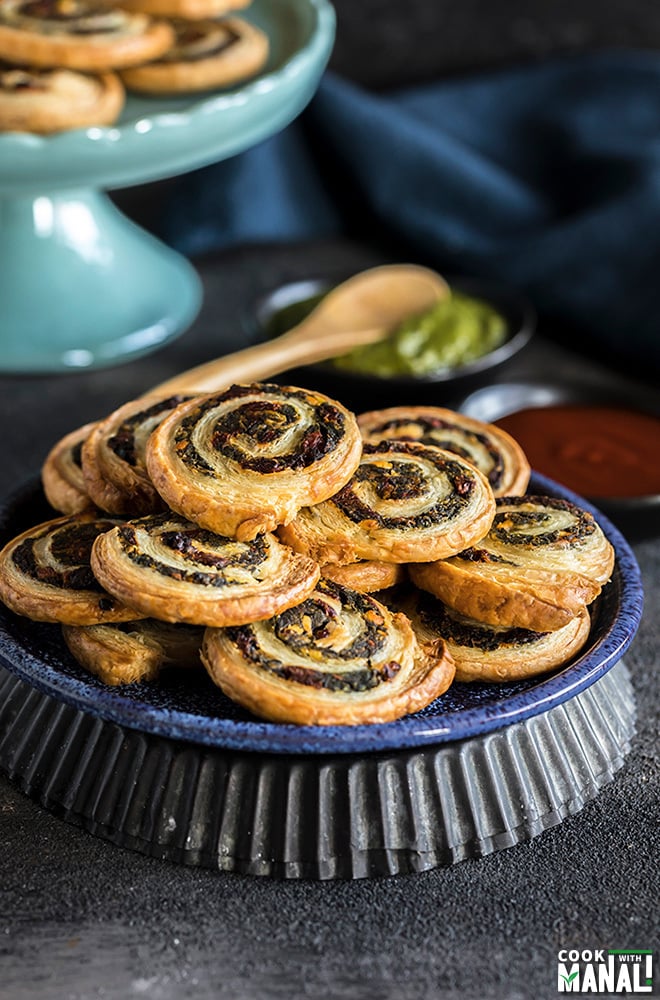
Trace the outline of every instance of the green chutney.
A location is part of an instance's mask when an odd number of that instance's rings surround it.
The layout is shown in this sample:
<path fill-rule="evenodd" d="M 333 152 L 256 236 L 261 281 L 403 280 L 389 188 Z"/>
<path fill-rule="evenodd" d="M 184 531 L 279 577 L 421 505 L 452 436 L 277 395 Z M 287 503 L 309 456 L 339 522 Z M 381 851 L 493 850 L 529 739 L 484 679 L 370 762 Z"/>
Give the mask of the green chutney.
<path fill-rule="evenodd" d="M 487 303 L 453 291 L 451 296 L 439 302 L 427 312 L 405 321 L 384 341 L 358 348 L 332 361 L 337 367 L 361 373 L 383 376 L 409 375 L 421 376 L 459 367 L 479 358 L 501 345 L 507 338 L 507 325 L 503 316 Z"/>
<path fill-rule="evenodd" d="M 426 312 L 403 322 L 386 340 L 358 348 L 329 362 L 341 368 L 360 373 L 384 376 L 408 375 L 419 376 L 459 367 L 488 353 L 502 344 L 507 338 L 507 324 L 503 316 L 487 303 L 458 292 L 453 293 Z M 267 333 L 269 337 L 279 336 L 302 321 L 324 297 L 324 292 L 287 305 L 272 315 L 268 323 Z"/>

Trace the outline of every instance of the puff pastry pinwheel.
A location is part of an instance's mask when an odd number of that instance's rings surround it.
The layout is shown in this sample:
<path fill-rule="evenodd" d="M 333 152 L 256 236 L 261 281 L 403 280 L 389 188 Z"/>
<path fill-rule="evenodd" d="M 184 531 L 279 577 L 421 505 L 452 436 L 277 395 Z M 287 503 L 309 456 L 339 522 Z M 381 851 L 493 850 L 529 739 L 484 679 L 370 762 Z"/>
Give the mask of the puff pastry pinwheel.
<path fill-rule="evenodd" d="M 81 453 L 83 444 L 95 426 L 95 423 L 89 423 L 68 434 L 55 444 L 48 454 L 41 470 L 42 484 L 47 500 L 54 509 L 64 514 L 76 514 L 86 510 L 94 509 L 94 504 L 86 491 L 82 467 Z"/>
<path fill-rule="evenodd" d="M 42 134 L 95 125 L 106 125 L 114 123 L 123 108 L 125 96 L 124 88 L 118 76 L 110 72 L 91 74 L 63 68 L 30 68 L 10 66 L 0 60 L 0 131 L 28 132 Z"/>
<path fill-rule="evenodd" d="M 322 502 L 347 483 L 359 463 L 362 444 L 355 417 L 340 404 L 319 393 L 293 387 L 260 383 L 233 386 L 228 390 L 191 401 L 178 407 L 150 436 L 146 451 L 147 470 L 155 487 L 172 509 L 212 531 L 248 540 L 291 520 L 301 507 Z"/>
<path fill-rule="evenodd" d="M 410 620 L 416 635 L 423 642 L 429 642 L 440 636 L 444 639 L 456 665 L 455 681 L 504 682 L 518 680 L 544 673 L 567 663 L 581 650 L 588 638 L 590 629 L 590 617 L 587 608 L 583 609 L 563 627 L 554 631 L 540 632 L 513 626 L 490 625 L 478 622 L 450 608 L 429 593 L 416 591 L 401 603 L 401 608 Z"/>
<path fill-rule="evenodd" d="M 92 71 L 114 69 L 137 64 L 157 57 L 173 45 L 174 31 L 165 21 L 154 21 L 144 14 L 131 12 L 92 0 L 3 0 L 0 4 L 0 56 L 11 63 Z"/>
<path fill-rule="evenodd" d="M 98 538 L 92 553 L 92 565 L 95 575 L 111 593 L 137 607 L 144 615 L 167 621 L 222 626 L 267 618 L 305 598 L 314 588 L 320 573 L 317 564 L 282 545 L 273 534 L 266 533 L 247 543 L 215 534 L 170 512 L 126 522 Z"/>
<path fill-rule="evenodd" d="M 516 495 L 525 492 L 530 478 L 530 465 L 520 445 L 508 434 L 497 427 L 450 410 L 431 406 L 402 406 L 362 413 L 357 420 L 365 441 L 391 440 L 418 441 L 423 444 L 436 446 L 460 456 L 477 467 L 487 478 L 495 496 Z"/>
<path fill-rule="evenodd" d="M 122 72 L 121 77 L 127 88 L 133 91 L 151 94 L 163 94 L 197 92 L 212 88 L 225 87 L 254 75 L 263 67 L 268 57 L 269 47 L 268 37 L 258 28 L 239 18 L 224 18 L 193 21 L 177 19 L 171 22 L 176 34 L 176 40 L 172 48 L 158 59 L 142 66 L 129 68 Z"/>
<path fill-rule="evenodd" d="M 344 565 L 329 563 L 321 567 L 321 575 L 342 585 L 363 593 L 372 593 L 384 590 L 399 585 L 407 579 L 406 567 L 400 564 L 375 560 L 361 560 Z"/>
<path fill-rule="evenodd" d="M 432 564 L 409 566 L 410 578 L 420 587 L 429 591 L 453 608 L 479 621 L 495 625 L 516 626 L 541 631 L 555 630 L 563 626 L 596 598 L 611 575 L 614 562 L 614 550 L 592 515 L 566 500 L 540 496 L 498 498 L 497 511 L 491 530 L 482 541 L 449 559 Z"/>
<path fill-rule="evenodd" d="M 252 0 L 122 0 L 122 6 L 129 10 L 140 11 L 158 17 L 179 18 L 191 20 L 215 18 L 249 6 Z"/>
<path fill-rule="evenodd" d="M 291 524 L 279 529 L 280 537 L 298 551 L 305 552 L 321 563 L 346 564 L 361 559 L 403 563 L 436 560 L 458 552 L 481 539 L 489 530 L 495 511 L 495 501 L 485 477 L 471 465 L 455 455 L 417 443 L 384 441 L 365 444 L 360 465 L 350 482 L 326 502 L 305 508 Z"/>
<path fill-rule="evenodd" d="M 421 648 L 405 615 L 394 613 L 371 597 L 322 579 L 315 592 L 300 604 L 263 622 L 227 629 L 207 629 L 203 642 L 202 659 L 212 679 L 229 697 L 259 716 L 273 721 L 320 725 L 338 725 L 389 721 L 423 708 L 446 690 L 454 677 L 454 665 L 441 640 Z"/>
<path fill-rule="evenodd" d="M 86 439 L 82 448 L 82 467 L 86 491 L 98 507 L 110 513 L 131 516 L 137 516 L 161 510 L 166 506 L 148 476 L 145 460 L 145 450 L 148 437 L 158 424 L 189 396 L 176 395 L 160 400 L 134 400 L 122 406 L 96 425 Z"/>
<path fill-rule="evenodd" d="M 90 564 L 90 555 L 95 539 L 115 526 L 116 522 L 90 513 L 55 519 L 26 530 L 7 544 L 0 553 L 0 598 L 11 610 L 34 620 L 77 625 L 90 625 L 105 622 L 127 621 L 143 617 L 140 613 L 104 590 L 94 576 Z"/>
<path fill-rule="evenodd" d="M 106 684 L 113 686 L 154 680 L 165 667 L 201 668 L 200 652 L 204 629 L 199 626 L 175 624 L 149 619 L 144 619 L 130 623 L 84 626 L 62 625 L 62 631 L 65 642 L 73 656 L 80 664 Z"/>

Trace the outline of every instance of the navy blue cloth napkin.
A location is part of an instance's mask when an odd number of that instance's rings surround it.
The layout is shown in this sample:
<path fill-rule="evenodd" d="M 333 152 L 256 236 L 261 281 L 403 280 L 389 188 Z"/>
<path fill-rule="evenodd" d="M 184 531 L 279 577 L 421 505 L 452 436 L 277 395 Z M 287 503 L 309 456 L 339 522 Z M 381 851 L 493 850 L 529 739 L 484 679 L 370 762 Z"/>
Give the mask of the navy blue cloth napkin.
<path fill-rule="evenodd" d="M 185 177 L 170 208 L 165 237 L 187 255 L 248 241 L 296 240 L 379 231 L 424 261 L 446 271 L 499 278 L 527 292 L 541 313 L 575 331 L 586 349 L 635 363 L 646 375 L 660 368 L 660 54 L 635 52 L 589 54 L 375 95 L 327 73 L 314 100 L 297 122 L 275 137 L 245 153 Z"/>

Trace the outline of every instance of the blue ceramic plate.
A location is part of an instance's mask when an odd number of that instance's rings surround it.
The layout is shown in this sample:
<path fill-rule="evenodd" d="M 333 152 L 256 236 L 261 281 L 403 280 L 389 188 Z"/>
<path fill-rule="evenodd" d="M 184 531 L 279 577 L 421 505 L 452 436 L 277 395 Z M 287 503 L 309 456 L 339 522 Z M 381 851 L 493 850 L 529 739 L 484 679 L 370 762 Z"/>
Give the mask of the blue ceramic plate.
<path fill-rule="evenodd" d="M 431 745 L 484 734 L 543 712 L 571 698 L 594 683 L 620 659 L 635 635 L 641 616 L 643 596 L 639 570 L 629 546 L 615 527 L 588 503 L 544 477 L 534 475 L 529 491 L 566 498 L 593 512 L 616 550 L 616 565 L 613 577 L 592 609 L 592 632 L 584 652 L 570 664 L 550 676 L 506 684 L 453 684 L 449 691 L 421 712 L 392 723 L 350 727 L 302 727 L 257 721 L 222 695 L 202 671 L 196 677 L 172 671 L 155 682 L 110 689 L 77 665 L 62 642 L 59 626 L 38 623 L 16 616 L 0 605 L 0 664 L 42 691 L 88 713 L 137 730 L 211 746 L 276 753 L 321 754 L 388 750 Z M 0 510 L 0 540 L 4 542 L 26 528 L 52 516 L 38 485 L 33 482 L 7 500 Z"/>

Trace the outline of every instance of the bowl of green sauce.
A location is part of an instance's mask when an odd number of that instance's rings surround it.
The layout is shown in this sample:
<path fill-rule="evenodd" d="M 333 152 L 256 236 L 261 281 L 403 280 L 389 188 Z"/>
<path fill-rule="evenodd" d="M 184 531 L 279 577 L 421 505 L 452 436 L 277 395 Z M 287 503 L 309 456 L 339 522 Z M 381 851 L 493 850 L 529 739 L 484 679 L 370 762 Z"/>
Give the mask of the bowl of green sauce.
<path fill-rule="evenodd" d="M 536 319 L 532 306 L 518 293 L 498 283 L 474 278 L 449 279 L 451 295 L 423 314 L 412 316 L 395 329 L 387 340 L 358 348 L 338 358 L 287 373 L 285 379 L 334 394 L 348 405 L 359 410 L 394 399 L 403 403 L 424 402 L 448 403 L 485 383 L 494 368 L 504 364 L 526 345 L 534 332 Z M 328 280 L 319 278 L 285 284 L 261 298 L 252 312 L 250 323 L 259 337 L 273 338 L 291 329 L 307 316 L 333 285 Z"/>

